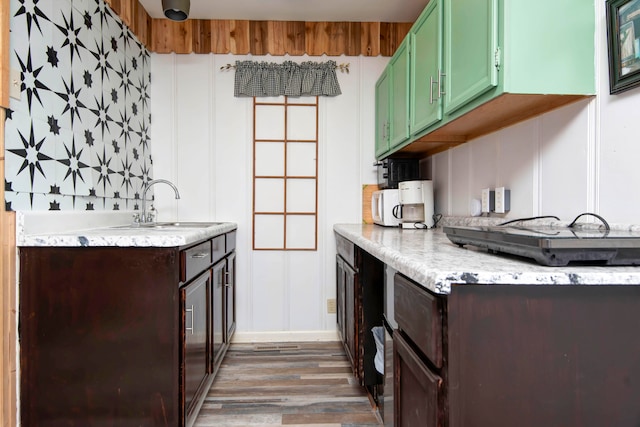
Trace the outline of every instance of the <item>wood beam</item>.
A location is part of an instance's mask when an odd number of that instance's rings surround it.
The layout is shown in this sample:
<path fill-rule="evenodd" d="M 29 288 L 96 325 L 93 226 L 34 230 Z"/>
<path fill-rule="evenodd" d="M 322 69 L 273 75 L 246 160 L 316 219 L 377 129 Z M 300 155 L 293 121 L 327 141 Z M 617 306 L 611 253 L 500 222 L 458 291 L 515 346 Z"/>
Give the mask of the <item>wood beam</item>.
<path fill-rule="evenodd" d="M 0 0 L 0 107 L 9 108 L 9 84 L 10 86 L 9 71 L 10 64 L 9 57 L 9 33 L 10 0 Z"/>

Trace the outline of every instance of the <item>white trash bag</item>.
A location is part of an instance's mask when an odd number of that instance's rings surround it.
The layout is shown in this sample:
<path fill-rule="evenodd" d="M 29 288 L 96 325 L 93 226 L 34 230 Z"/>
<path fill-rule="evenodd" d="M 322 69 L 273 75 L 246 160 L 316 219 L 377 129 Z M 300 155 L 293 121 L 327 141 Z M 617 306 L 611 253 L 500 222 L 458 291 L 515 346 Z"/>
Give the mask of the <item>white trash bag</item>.
<path fill-rule="evenodd" d="M 374 364 L 376 369 L 380 374 L 384 375 L 384 344 L 385 338 L 384 329 L 383 325 L 371 328 L 376 346 L 376 353 L 374 359 Z"/>

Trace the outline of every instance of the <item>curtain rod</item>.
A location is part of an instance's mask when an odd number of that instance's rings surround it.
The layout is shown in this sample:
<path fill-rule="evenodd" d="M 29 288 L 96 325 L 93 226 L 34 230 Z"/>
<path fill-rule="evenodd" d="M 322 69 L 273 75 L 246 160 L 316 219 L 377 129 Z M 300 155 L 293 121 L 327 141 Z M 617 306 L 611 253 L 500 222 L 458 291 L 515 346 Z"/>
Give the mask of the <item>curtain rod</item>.
<path fill-rule="evenodd" d="M 342 63 L 344 64 L 336 64 L 335 69 L 339 70 L 344 73 L 344 72 L 349 73 L 349 69 L 350 63 L 345 63 L 347 64 Z M 223 71 L 236 68 L 236 66 L 231 64 L 227 64 L 225 65 L 220 67 L 220 70 Z"/>

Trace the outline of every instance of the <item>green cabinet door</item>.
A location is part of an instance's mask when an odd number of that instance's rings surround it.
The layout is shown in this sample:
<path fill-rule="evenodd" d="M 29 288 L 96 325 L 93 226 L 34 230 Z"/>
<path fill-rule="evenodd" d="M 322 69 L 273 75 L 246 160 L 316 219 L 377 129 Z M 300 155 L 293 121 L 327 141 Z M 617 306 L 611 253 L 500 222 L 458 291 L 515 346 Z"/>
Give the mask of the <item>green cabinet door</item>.
<path fill-rule="evenodd" d="M 413 135 L 438 122 L 442 117 L 442 93 L 444 89 L 441 84 L 442 64 L 442 2 L 438 0 L 431 0 L 412 28 L 410 35 L 411 39 L 411 75 L 410 85 L 412 89 L 410 95 L 410 128 Z"/>
<path fill-rule="evenodd" d="M 391 107 L 390 148 L 394 148 L 407 141 L 410 135 L 409 122 L 409 92 L 410 88 L 409 71 L 410 71 L 409 64 L 410 60 L 409 49 L 409 39 L 407 36 L 400 45 L 390 62 L 391 76 L 391 95 L 390 93 Z"/>
<path fill-rule="evenodd" d="M 447 73 L 445 79 L 445 113 L 451 113 L 498 84 L 498 69 L 496 65 L 496 53 L 498 46 L 498 0 L 445 0 L 445 6 L 444 10 L 445 44 L 444 54 Z"/>
<path fill-rule="evenodd" d="M 390 115 L 390 69 L 387 67 L 378 80 L 375 87 L 375 154 L 377 158 L 384 156 L 390 150 L 389 141 Z"/>

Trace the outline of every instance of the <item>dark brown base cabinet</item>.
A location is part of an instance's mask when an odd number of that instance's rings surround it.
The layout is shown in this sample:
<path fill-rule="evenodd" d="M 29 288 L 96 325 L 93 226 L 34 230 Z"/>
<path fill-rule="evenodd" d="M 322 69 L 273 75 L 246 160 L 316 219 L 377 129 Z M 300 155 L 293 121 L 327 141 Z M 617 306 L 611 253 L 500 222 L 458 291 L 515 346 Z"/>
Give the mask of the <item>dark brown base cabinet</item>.
<path fill-rule="evenodd" d="M 20 247 L 19 324 L 20 358 L 20 407 L 21 425 L 26 427 L 91 426 L 136 427 L 159 426 L 188 427 L 192 425 L 227 348 L 235 327 L 234 295 L 235 291 L 235 230 L 186 248 L 46 247 Z"/>
<path fill-rule="evenodd" d="M 374 398 L 383 382 L 383 377 L 375 370 L 374 359 L 377 350 L 372 332 L 373 327 L 382 326 L 384 272 L 384 264 L 342 237 L 336 234 L 337 250 L 336 264 L 337 302 L 337 327 L 347 355 L 350 360 L 354 374 L 361 384 L 367 388 Z"/>
<path fill-rule="evenodd" d="M 405 427 L 599 427 L 603 426 L 640 427 L 640 340 L 637 335 L 640 324 L 640 286 L 608 285 L 604 286 L 480 285 L 453 286 L 450 296 L 434 295 L 398 273 L 395 282 L 395 312 L 400 331 L 394 334 L 395 425 Z"/>

